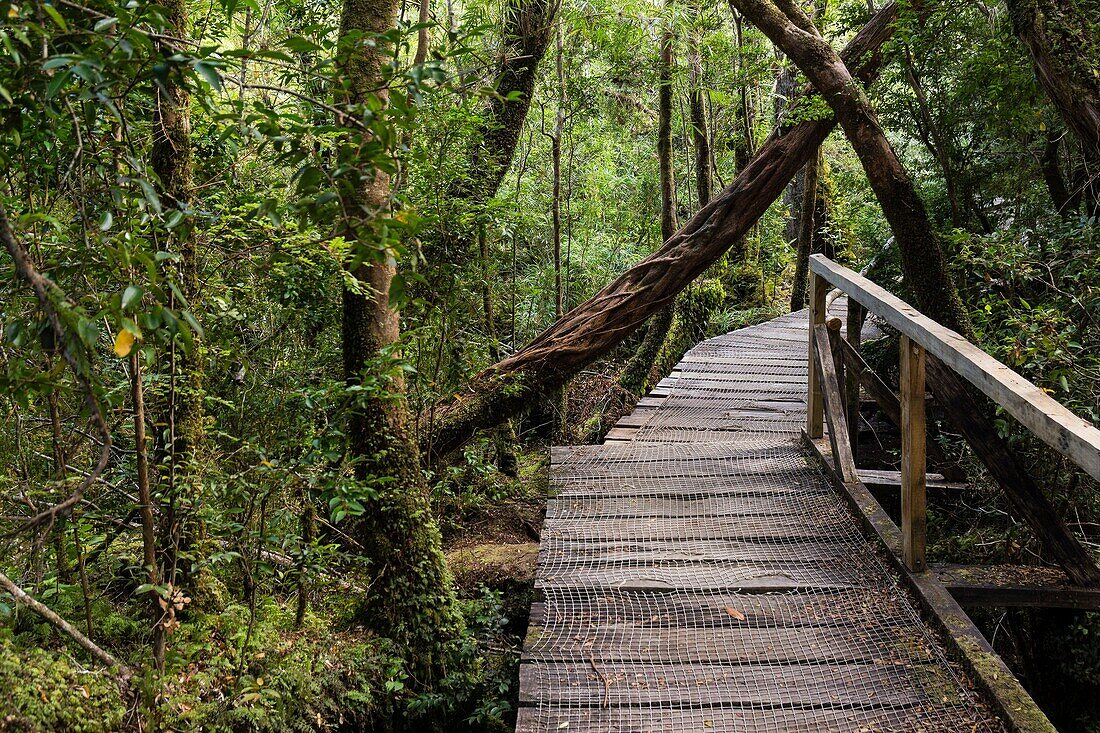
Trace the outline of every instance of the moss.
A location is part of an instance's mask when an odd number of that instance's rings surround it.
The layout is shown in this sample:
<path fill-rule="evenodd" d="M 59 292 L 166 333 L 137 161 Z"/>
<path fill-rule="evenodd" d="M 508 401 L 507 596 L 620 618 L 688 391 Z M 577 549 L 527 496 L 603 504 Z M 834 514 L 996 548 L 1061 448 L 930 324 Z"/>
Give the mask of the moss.
<path fill-rule="evenodd" d="M 84 669 L 69 659 L 41 649 L 19 649 L 7 638 L 0 641 L 0 691 L 0 731 L 91 733 L 115 731 L 121 727 L 126 708 L 114 678 L 104 672 Z"/>

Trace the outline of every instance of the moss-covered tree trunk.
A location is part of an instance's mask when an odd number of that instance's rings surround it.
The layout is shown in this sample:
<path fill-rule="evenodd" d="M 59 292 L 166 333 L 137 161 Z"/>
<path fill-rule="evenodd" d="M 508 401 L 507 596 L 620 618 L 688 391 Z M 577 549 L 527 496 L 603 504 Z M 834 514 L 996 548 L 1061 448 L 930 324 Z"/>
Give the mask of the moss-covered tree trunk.
<path fill-rule="evenodd" d="M 166 491 L 165 509 L 161 521 L 166 553 L 162 578 L 169 584 L 185 586 L 198 605 L 203 604 L 202 580 L 196 577 L 193 556 L 200 555 L 206 532 L 196 510 L 204 499 L 203 484 L 195 458 L 205 442 L 203 356 L 198 334 L 194 334 L 191 351 L 184 354 L 175 341 L 168 355 L 168 394 L 157 397 L 164 402 L 156 407 L 167 421 L 167 441 L 159 447 L 168 457 L 168 474 L 159 478 Z M 187 211 L 193 194 L 193 143 L 191 137 L 190 95 L 185 87 L 170 74 L 163 84 L 156 87 L 151 162 L 158 181 L 157 191 L 165 210 Z M 173 230 L 166 245 L 180 256 L 174 274 L 186 303 L 178 302 L 174 291 L 169 297 L 171 308 L 196 310 L 200 296 L 198 253 L 190 226 L 180 226 Z M 178 41 L 161 40 L 161 53 L 170 57 L 190 36 L 187 0 L 167 0 L 162 5 L 167 23 L 166 36 Z"/>
<path fill-rule="evenodd" d="M 1100 40 L 1094 35 L 1098 18 L 1089 16 L 1089 5 L 1079 0 L 1006 0 L 1015 31 L 1027 49 L 1040 83 L 1062 118 L 1081 145 L 1086 170 L 1083 183 L 1090 212 L 1100 211 L 1100 74 L 1097 69 L 1100 52 Z"/>
<path fill-rule="evenodd" d="M 661 196 L 661 225 L 662 243 L 667 243 L 678 228 L 677 205 L 672 146 L 672 84 L 674 35 L 671 28 L 666 28 L 661 36 L 659 58 L 657 147 Z M 624 368 L 619 381 L 624 388 L 638 395 L 644 394 L 648 388 L 651 371 L 671 328 L 674 315 L 674 304 L 671 300 L 649 319 L 645 335 L 641 343 Z"/>
<path fill-rule="evenodd" d="M 394 381 L 389 386 L 395 398 L 369 397 L 358 400 L 348 414 L 348 445 L 358 479 L 372 484 L 377 496 L 367 503 L 365 514 L 357 520 L 353 532 L 371 566 L 372 579 L 362 612 L 362 621 L 372 629 L 407 646 L 409 658 L 420 682 L 429 682 L 440 670 L 442 647 L 456 635 L 460 622 L 438 527 L 431 512 L 427 490 L 402 393 L 404 384 Z M 392 262 L 379 262 L 375 256 L 353 271 L 363 288 L 343 290 L 342 345 L 345 374 L 349 385 L 357 384 L 383 349 L 395 343 L 399 335 L 399 314 L 389 303 L 389 289 L 396 271 Z M 353 110 L 367 101 L 373 93 L 385 104 L 387 93 L 381 79 L 385 45 L 375 39 L 394 26 L 398 7 L 397 0 L 345 0 L 341 22 L 342 43 L 340 65 L 345 78 L 346 102 Z M 364 166 L 359 172 L 359 181 L 342 208 L 351 215 L 342 232 L 354 244 L 374 235 L 373 219 L 386 214 L 390 207 L 390 181 L 387 172 Z"/>

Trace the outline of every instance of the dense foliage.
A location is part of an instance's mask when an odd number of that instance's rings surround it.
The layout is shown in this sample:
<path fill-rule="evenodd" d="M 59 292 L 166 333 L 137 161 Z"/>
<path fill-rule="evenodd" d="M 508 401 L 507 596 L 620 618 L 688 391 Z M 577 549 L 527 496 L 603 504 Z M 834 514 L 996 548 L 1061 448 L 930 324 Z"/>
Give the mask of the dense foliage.
<path fill-rule="evenodd" d="M 413 476 L 384 468 L 398 452 L 387 433 L 405 414 L 414 444 L 432 433 L 438 404 L 465 395 L 474 374 L 518 349 L 661 243 L 657 121 L 660 35 L 674 34 L 671 128 L 676 211 L 682 224 L 700 208 L 691 94 L 702 94 L 715 191 L 723 188 L 782 120 L 828 113 L 813 102 L 783 111 L 776 93 L 805 83 L 760 32 L 724 4 L 523 0 L 430 1 L 402 4 L 395 27 L 378 34 L 355 29 L 350 9 L 335 0 L 12 1 L 0 8 L 0 203 L 10 238 L 49 286 L 40 294 L 5 254 L 0 285 L 0 572 L 133 672 L 110 670 L 6 590 L 0 598 L 0 730 L 348 730 L 389 729 L 505 730 L 514 718 L 517 658 L 530 597 L 519 550 L 537 536 L 548 442 L 596 441 L 633 398 L 618 377 L 646 330 L 505 425 L 479 435 L 448 462 L 413 462 Z M 1090 421 L 1100 421 L 1100 227 L 1089 194 L 1100 174 L 1041 87 L 1008 13 L 997 4 L 943 0 L 903 14 L 872 96 L 891 141 L 911 173 L 940 234 L 980 345 Z M 698 340 L 782 313 L 789 302 L 801 197 L 779 199 L 746 237 L 681 295 L 647 376 L 659 376 Z M 855 155 L 839 130 L 824 143 L 818 240 L 839 259 L 910 298 L 888 227 Z M 1012 626 L 1010 654 L 1038 696 L 1071 686 L 1080 702 L 1059 724 L 1096 726 L 1100 621 L 1087 614 L 1057 623 L 1039 613 L 989 619 Z M 941 560 L 1040 563 L 1042 551 L 990 483 L 968 503 L 932 507 Z M 515 49 L 506 28 L 535 4 L 552 27 L 500 186 L 481 189 L 494 111 L 524 96 L 496 94 Z M 1100 518 L 1098 487 L 999 414 L 996 423 L 1091 550 Z M 377 618 L 376 582 L 389 566 L 376 529 L 399 526 L 427 536 L 414 558 L 437 583 L 394 585 L 425 596 L 424 614 L 386 625 Z M 379 346 L 348 374 L 347 293 L 379 298 L 371 273 L 397 267 L 384 293 L 401 314 L 399 339 Z M 867 3 L 842 0 L 816 21 L 837 48 L 871 15 Z M 348 419 L 380 405 L 389 420 L 372 455 L 355 451 Z M 982 484 L 981 471 L 946 424 L 940 438 Z M 383 57 L 377 77 L 364 94 L 354 69 L 373 53 Z M 1044 643 L 1074 650 L 1048 669 L 1035 661 Z M 471 549 L 490 544 L 506 571 L 486 570 Z M 440 537 L 456 571 L 430 569 Z M 363 207 L 363 191 L 382 182 L 382 203 Z M 429 507 L 400 502 L 392 497 L 427 491 Z M 1081 1 L 1097 38 L 1100 12 Z"/>

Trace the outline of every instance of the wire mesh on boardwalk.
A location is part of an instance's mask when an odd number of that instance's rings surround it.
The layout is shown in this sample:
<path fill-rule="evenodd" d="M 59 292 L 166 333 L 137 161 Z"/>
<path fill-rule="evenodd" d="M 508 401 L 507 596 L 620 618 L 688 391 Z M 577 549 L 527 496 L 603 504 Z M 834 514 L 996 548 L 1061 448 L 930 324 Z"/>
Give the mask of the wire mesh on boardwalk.
<path fill-rule="evenodd" d="M 658 406 L 640 413 L 634 440 L 556 450 L 538 573 L 540 601 L 534 605 L 521 675 L 521 706 L 517 731 L 601 731 L 606 733 L 696 731 L 1001 731 L 1003 727 L 951 665 L 911 601 L 824 476 L 808 462 L 797 440 L 805 418 L 806 314 L 801 312 L 704 342 L 690 351 L 657 393 L 667 395 Z"/>

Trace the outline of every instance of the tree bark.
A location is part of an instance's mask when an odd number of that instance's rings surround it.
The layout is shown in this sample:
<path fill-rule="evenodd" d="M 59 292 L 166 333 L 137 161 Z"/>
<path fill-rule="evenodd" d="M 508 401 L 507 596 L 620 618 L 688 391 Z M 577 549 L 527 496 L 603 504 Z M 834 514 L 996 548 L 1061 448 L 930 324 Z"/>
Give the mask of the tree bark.
<path fill-rule="evenodd" d="M 971 338 L 970 323 L 948 273 L 945 260 L 922 204 L 906 172 L 883 133 L 864 93 L 853 81 L 843 61 L 821 37 L 811 22 L 791 0 L 783 0 L 783 12 L 768 0 L 734 0 L 749 19 L 789 55 L 824 96 L 853 145 L 901 249 L 903 271 L 923 310 L 936 320 Z M 941 406 L 1007 494 L 1012 502 L 1074 582 L 1090 585 L 1100 583 L 1100 572 L 1090 555 L 1073 536 L 1043 493 L 1030 481 L 1007 446 L 1000 441 L 992 424 L 976 407 L 976 401 L 961 399 L 971 391 L 956 374 L 929 357 L 928 362 L 937 378 L 928 385 Z"/>
<path fill-rule="evenodd" d="M 519 352 L 480 373 L 455 401 L 436 407 L 436 429 L 421 442 L 426 456 L 435 461 L 460 447 L 477 431 L 495 425 L 523 408 L 531 399 L 562 384 L 570 376 L 607 353 L 654 313 L 671 304 L 676 295 L 745 235 L 813 154 L 836 124 L 832 119 L 806 121 L 773 132 L 753 159 L 726 188 L 664 244 L 662 248 L 633 267 L 586 302 L 573 309 Z M 848 44 L 842 57 L 852 63 L 856 76 L 867 82 L 876 77 L 882 65 L 881 46 L 892 35 L 897 12 L 895 3 L 884 7 Z"/>
<path fill-rule="evenodd" d="M 1088 159 L 1100 163 L 1100 78 L 1095 74 L 1097 60 L 1100 56 L 1100 41 L 1092 36 L 1089 19 L 1075 0 L 1006 0 L 1014 28 L 1029 53 L 1039 81 L 1067 126 L 1080 141 Z"/>
<path fill-rule="evenodd" d="M 565 120 L 566 92 L 563 65 L 563 42 L 560 21 L 555 28 L 556 46 L 555 66 L 558 94 L 554 133 L 551 140 L 552 144 L 553 188 L 552 194 L 553 256 L 555 291 L 554 309 L 555 319 L 561 318 L 563 311 L 562 264 L 562 185 L 561 146 Z"/>
<path fill-rule="evenodd" d="M 662 32 L 659 58 L 657 147 L 661 196 L 661 210 L 660 214 L 662 241 L 665 245 L 678 229 L 677 204 L 672 143 L 672 83 L 674 35 L 670 27 Z M 637 395 L 644 394 L 649 386 L 650 374 L 672 326 L 674 314 L 674 304 L 670 302 L 650 318 L 643 340 L 623 370 L 619 380 L 624 388 Z"/>
<path fill-rule="evenodd" d="M 803 198 L 798 218 L 799 228 L 795 271 L 793 276 L 790 306 L 791 312 L 801 310 L 805 305 L 808 274 L 808 261 L 815 233 L 820 223 L 815 215 L 818 205 L 818 188 L 823 152 L 819 149 L 816 156 L 806 166 L 803 172 Z"/>
<path fill-rule="evenodd" d="M 169 78 L 163 86 L 157 86 L 151 164 L 159 181 L 158 194 L 166 209 L 186 210 L 191 198 L 193 185 L 193 147 L 191 139 L 190 96 L 186 88 Z M 204 439 L 203 393 L 203 378 L 200 356 L 196 353 L 184 355 L 178 362 L 178 375 L 169 408 L 169 428 L 173 466 L 186 462 Z M 185 227 L 180 227 L 171 242 L 179 249 L 180 261 L 176 272 L 183 295 L 193 304 L 199 293 L 197 252 L 194 238 Z M 178 39 L 189 39 L 189 20 L 186 0 L 167 0 L 163 5 L 168 23 L 168 33 Z M 175 53 L 176 48 L 165 43 L 163 51 L 167 56 Z M 176 303 L 173 296 L 172 307 L 185 307 L 180 303 Z"/>
<path fill-rule="evenodd" d="M 160 573 L 156 547 L 156 527 L 149 471 L 145 421 L 145 410 L 140 350 L 135 348 L 131 353 L 129 361 L 133 409 L 136 473 L 142 534 L 142 556 L 148 584 L 155 586 L 160 585 Z M 164 672 L 166 629 L 163 623 L 164 610 L 161 606 L 162 596 L 154 589 L 149 591 L 150 615 L 153 622 L 153 657 L 156 670 Z"/>
<path fill-rule="evenodd" d="M 1044 179 L 1053 204 L 1057 211 L 1064 216 L 1068 215 L 1074 208 L 1071 204 L 1071 197 L 1059 164 L 1060 136 L 1052 130 L 1048 130 L 1047 137 L 1041 162 L 1041 167 Z"/>
<path fill-rule="evenodd" d="M 397 400 L 374 396 L 360 397 L 349 410 L 348 443 L 357 478 L 370 484 L 376 496 L 365 503 L 365 514 L 355 521 L 354 533 L 371 565 L 372 583 L 361 614 L 363 621 L 380 634 L 394 639 L 409 648 L 419 681 L 428 682 L 441 672 L 443 646 L 454 637 L 460 625 L 451 579 L 443 554 L 440 532 L 432 514 L 415 441 L 411 437 L 402 384 L 395 378 L 389 385 Z M 342 344 L 345 375 L 349 386 L 356 386 L 383 349 L 398 341 L 400 317 L 389 301 L 390 285 L 397 270 L 393 264 L 373 258 L 353 271 L 363 287 L 343 290 Z M 385 50 L 369 41 L 392 28 L 397 16 L 397 0 L 345 0 L 342 13 L 340 67 L 346 82 L 344 102 L 356 110 L 374 94 L 385 104 L 388 92 L 381 82 Z M 359 182 L 342 209 L 351 213 L 343 233 L 354 249 L 363 239 L 376 236 L 372 221 L 390 209 L 390 180 L 386 172 L 362 166 Z M 374 482 L 375 477 L 389 477 L 386 483 Z"/>
<path fill-rule="evenodd" d="M 485 203 L 496 193 L 512 161 L 533 96 L 539 64 L 548 49 L 560 0 L 505 0 L 501 62 L 495 78 L 495 95 L 491 100 L 486 117 L 475 137 L 474 147 L 470 155 L 470 175 L 456 186 L 451 195 L 479 204 Z"/>
<path fill-rule="evenodd" d="M 702 78 L 703 72 L 697 32 L 693 27 L 688 38 L 689 83 L 689 106 L 695 161 L 696 185 L 700 209 L 711 199 L 712 182 L 710 140 L 707 127 L 705 97 Z M 699 12 L 698 3 L 694 3 L 692 9 L 696 16 Z"/>

